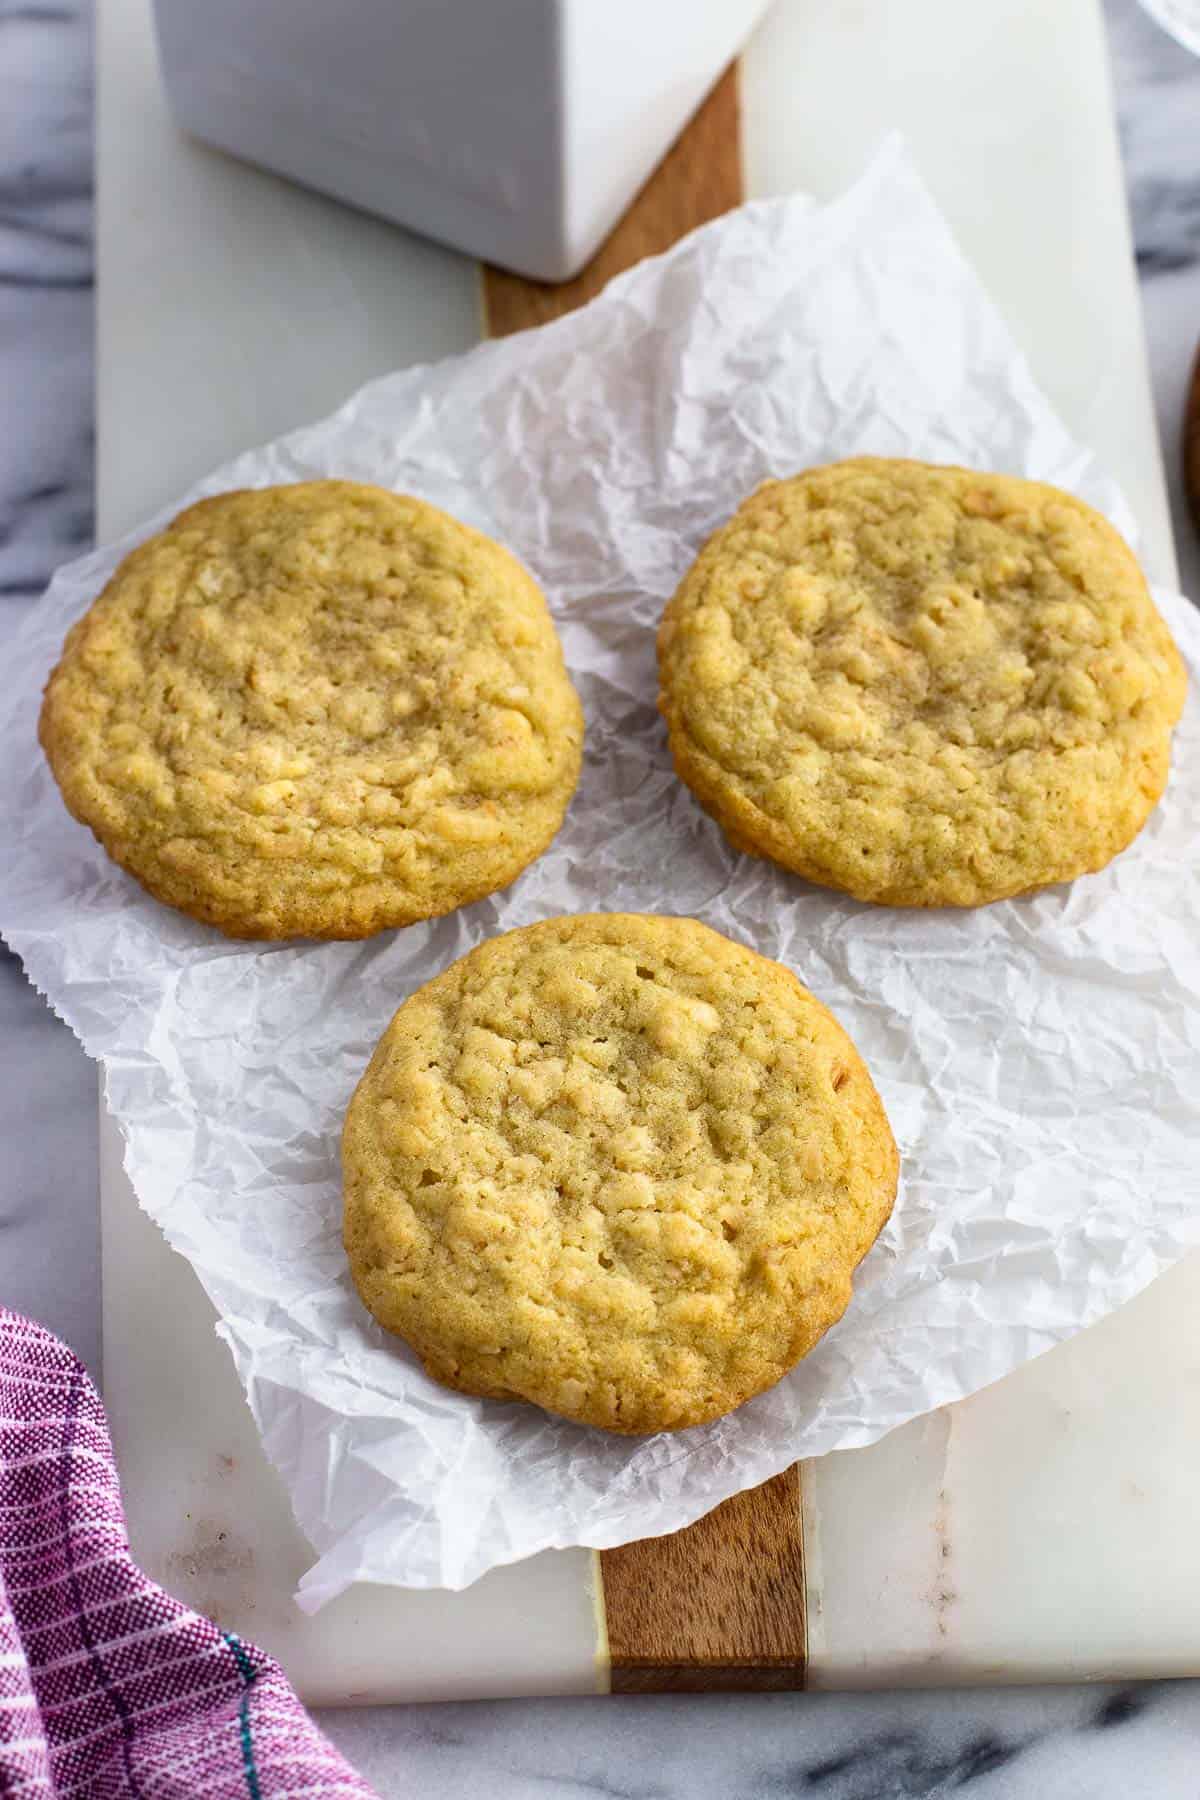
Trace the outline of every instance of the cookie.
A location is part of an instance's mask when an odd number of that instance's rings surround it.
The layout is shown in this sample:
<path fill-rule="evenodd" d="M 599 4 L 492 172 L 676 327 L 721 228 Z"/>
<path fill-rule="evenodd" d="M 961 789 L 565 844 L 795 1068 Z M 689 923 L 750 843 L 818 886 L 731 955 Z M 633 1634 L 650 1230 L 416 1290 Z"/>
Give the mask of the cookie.
<path fill-rule="evenodd" d="M 861 458 L 763 485 L 709 541 L 664 613 L 659 636 L 660 700 L 676 770 L 737 846 L 860 899 L 904 906 L 976 906 L 1100 869 L 1135 837 L 1162 793 L 1185 686 L 1184 667 L 1129 547 L 1098 513 L 1056 488 L 1015 478 L 911 462 Z"/>
<path fill-rule="evenodd" d="M 887 1119 L 868 1072 L 842 1027 L 788 970 L 690 919 L 616 914 L 557 918 L 486 941 L 404 1002 L 382 1038 L 350 1104 L 343 1137 L 345 1243 L 357 1291 L 376 1320 L 411 1344 L 434 1380 L 472 1395 L 525 1400 L 582 1423 L 631 1434 L 677 1429 L 715 1419 L 777 1381 L 841 1315 L 851 1296 L 851 1274 L 887 1219 L 896 1193 L 898 1157 Z"/>
<path fill-rule="evenodd" d="M 500 546 L 421 500 L 350 482 L 323 481 L 219 495 L 195 505 L 125 559 L 91 609 L 72 629 L 45 693 L 39 736 L 69 809 L 155 897 L 238 938 L 357 937 L 435 916 L 506 886 L 548 845 L 560 825 L 581 769 L 582 715 L 543 596 L 526 571 Z"/>

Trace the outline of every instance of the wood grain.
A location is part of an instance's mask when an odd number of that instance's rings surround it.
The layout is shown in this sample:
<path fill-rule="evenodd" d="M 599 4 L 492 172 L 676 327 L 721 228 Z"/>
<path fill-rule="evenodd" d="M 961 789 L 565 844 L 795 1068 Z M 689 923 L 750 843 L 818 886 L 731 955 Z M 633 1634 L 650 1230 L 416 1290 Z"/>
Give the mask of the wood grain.
<path fill-rule="evenodd" d="M 792 1689 L 803 1686 L 806 1654 L 805 1589 L 799 1465 L 763 1485 L 730 1499 L 695 1524 L 670 1536 L 644 1540 L 600 1553 L 608 1625 L 613 1692 Z"/>
<path fill-rule="evenodd" d="M 738 72 L 736 63 L 726 71 L 595 256 L 577 277 L 563 284 L 539 283 L 487 265 L 484 271 L 484 311 L 489 336 L 499 336 L 550 321 L 578 307 L 598 294 L 611 278 L 647 256 L 659 254 L 695 228 L 739 204 L 743 198 Z"/>
<path fill-rule="evenodd" d="M 802 1687 L 806 1660 L 805 1586 L 799 1466 L 761 1487 L 735 1497 L 686 1530 L 603 1552 L 599 1558 L 614 1692 L 749 1690 Z M 574 280 L 557 286 L 536 282 L 490 267 L 484 269 L 484 311 L 489 335 L 498 336 L 551 321 L 593 298 L 612 277 L 648 255 L 661 253 L 691 230 L 739 204 L 743 200 L 738 75 L 736 64 L 726 72 L 590 264 Z"/>
<path fill-rule="evenodd" d="M 1191 376 L 1185 408 L 1182 452 L 1185 490 L 1195 524 L 1200 530 L 1200 346 L 1198 346 Z"/>

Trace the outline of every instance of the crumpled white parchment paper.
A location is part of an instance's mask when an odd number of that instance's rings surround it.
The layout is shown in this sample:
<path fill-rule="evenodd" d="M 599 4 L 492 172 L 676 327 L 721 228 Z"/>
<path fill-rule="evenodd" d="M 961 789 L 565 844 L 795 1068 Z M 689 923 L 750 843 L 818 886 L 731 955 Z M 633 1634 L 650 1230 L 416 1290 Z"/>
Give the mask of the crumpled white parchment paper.
<path fill-rule="evenodd" d="M 1178 734 L 1170 792 L 1135 845 L 1104 873 L 1035 897 L 962 914 L 865 908 L 736 853 L 672 774 L 655 708 L 654 626 L 703 537 L 762 479 L 855 452 L 897 453 L 1019 472 L 1070 487 L 1133 532 L 1120 496 L 1058 423 L 898 144 L 890 144 L 855 188 L 827 207 L 800 198 L 750 204 L 616 281 L 595 304 L 557 324 L 370 384 L 330 419 L 233 461 L 187 495 L 325 475 L 363 478 L 422 495 L 510 544 L 547 588 L 587 713 L 586 772 L 559 840 L 508 892 L 448 918 L 358 944 L 236 945 L 149 900 L 66 814 L 34 739 L 40 688 L 64 637 L 135 537 L 64 567 L 12 649 L 2 701 L 0 926 L 36 983 L 102 1064 L 139 1200 L 196 1269 L 214 1303 L 264 1439 L 318 1556 L 299 1597 L 312 1610 L 356 1580 L 451 1588 L 548 1546 L 607 1545 L 679 1527 L 801 1457 L 870 1442 L 915 1415 L 981 1387 L 1117 1306 L 1200 1238 L 1200 712 L 1193 697 Z M 518 1406 L 479 1402 L 443 1391 L 363 1313 L 340 1244 L 338 1141 L 343 1109 L 376 1039 L 402 997 L 486 935 L 547 915 L 593 909 L 689 913 L 789 964 L 843 1020 L 875 1073 L 903 1153 L 903 1186 L 894 1218 L 860 1272 L 850 1313 L 777 1388 L 712 1426 L 654 1439 L 614 1439 Z M 1200 622 L 1183 600 L 1158 596 L 1193 670 L 1200 667 Z"/>

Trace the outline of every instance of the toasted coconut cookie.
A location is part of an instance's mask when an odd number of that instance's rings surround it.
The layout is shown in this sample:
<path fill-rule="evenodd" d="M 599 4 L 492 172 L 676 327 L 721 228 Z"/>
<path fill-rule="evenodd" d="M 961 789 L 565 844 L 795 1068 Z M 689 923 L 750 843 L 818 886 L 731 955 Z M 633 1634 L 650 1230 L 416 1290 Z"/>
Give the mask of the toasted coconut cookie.
<path fill-rule="evenodd" d="M 474 1395 L 525 1400 L 584 1423 L 631 1434 L 676 1429 L 715 1419 L 780 1379 L 842 1314 L 851 1296 L 851 1275 L 889 1215 L 897 1188 L 898 1154 L 878 1093 L 844 1029 L 788 970 L 690 919 L 616 914 L 554 919 L 486 941 L 404 1002 L 380 1042 L 350 1104 L 343 1137 L 345 1242 L 354 1280 L 367 1309 L 414 1348 L 435 1380 Z"/>
<path fill-rule="evenodd" d="M 665 611 L 659 635 L 660 699 L 677 771 L 737 846 L 864 900 L 910 906 L 979 905 L 1097 870 L 1132 841 L 1163 792 L 1185 685 L 1182 662 L 1128 545 L 1098 513 L 1055 488 L 1015 478 L 910 462 L 863 458 L 766 484 L 711 538 Z"/>
<path fill-rule="evenodd" d="M 325 481 L 225 494 L 198 503 L 126 558 L 87 614 L 73 627 L 46 690 L 39 735 L 69 809 L 154 896 L 238 938 L 353 938 L 438 915 L 505 886 L 548 845 L 561 823 L 581 767 L 582 715 L 543 596 L 526 571 L 500 546 L 420 500 L 349 482 Z"/>

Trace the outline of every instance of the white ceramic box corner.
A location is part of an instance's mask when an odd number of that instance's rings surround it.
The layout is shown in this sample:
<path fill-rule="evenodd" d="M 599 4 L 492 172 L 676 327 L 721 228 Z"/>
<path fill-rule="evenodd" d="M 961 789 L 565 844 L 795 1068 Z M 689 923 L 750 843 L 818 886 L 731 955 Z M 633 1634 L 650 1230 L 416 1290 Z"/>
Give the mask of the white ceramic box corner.
<path fill-rule="evenodd" d="M 172 111 L 183 130 L 226 151 L 521 274 L 552 281 L 568 279 L 589 259 L 766 9 L 767 0 L 515 0 L 482 5 L 472 0 L 326 0 L 154 0 L 162 74 Z"/>

